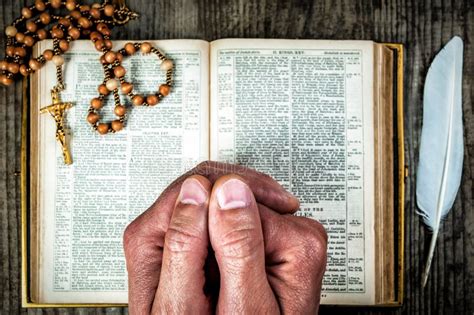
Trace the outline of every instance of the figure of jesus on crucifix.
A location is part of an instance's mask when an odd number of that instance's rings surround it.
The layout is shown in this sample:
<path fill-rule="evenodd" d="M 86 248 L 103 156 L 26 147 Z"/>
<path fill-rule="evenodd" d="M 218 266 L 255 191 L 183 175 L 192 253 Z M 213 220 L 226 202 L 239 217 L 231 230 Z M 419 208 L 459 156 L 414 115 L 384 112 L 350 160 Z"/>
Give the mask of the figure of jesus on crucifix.
<path fill-rule="evenodd" d="M 44 113 L 48 112 L 54 119 L 56 123 L 56 138 L 60 143 L 62 147 L 63 155 L 65 164 L 72 164 L 72 160 L 71 155 L 66 142 L 66 137 L 64 125 L 64 119 L 66 110 L 72 107 L 72 103 L 68 102 L 61 102 L 59 97 L 59 93 L 53 89 L 51 92 L 53 102 L 51 105 L 44 107 L 40 109 L 40 113 Z"/>

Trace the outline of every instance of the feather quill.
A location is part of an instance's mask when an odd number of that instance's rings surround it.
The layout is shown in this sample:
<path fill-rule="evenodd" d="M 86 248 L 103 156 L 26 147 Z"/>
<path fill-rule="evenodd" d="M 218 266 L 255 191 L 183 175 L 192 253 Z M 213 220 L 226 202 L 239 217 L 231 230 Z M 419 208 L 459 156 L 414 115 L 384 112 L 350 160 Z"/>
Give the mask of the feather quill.
<path fill-rule="evenodd" d="M 423 121 L 416 185 L 417 204 L 419 209 L 418 213 L 422 218 L 424 222 L 432 232 L 432 236 L 426 263 L 422 278 L 422 287 L 426 285 L 441 221 L 449 212 L 452 207 L 460 185 L 462 172 L 463 156 L 462 89 L 463 42 L 460 37 L 454 36 L 437 55 L 429 68 L 424 88 Z"/>

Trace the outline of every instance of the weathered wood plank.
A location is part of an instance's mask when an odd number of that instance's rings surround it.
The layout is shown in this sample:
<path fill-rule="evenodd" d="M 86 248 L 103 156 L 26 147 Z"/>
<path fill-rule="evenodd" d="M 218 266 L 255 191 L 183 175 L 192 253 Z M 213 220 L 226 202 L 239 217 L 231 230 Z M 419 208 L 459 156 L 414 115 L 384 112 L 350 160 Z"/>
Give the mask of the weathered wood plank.
<path fill-rule="evenodd" d="M 474 213 L 473 195 L 474 135 L 473 91 L 474 81 L 474 3 L 469 0 L 458 1 L 436 0 L 375 0 L 371 1 L 289 0 L 272 1 L 228 0 L 166 0 L 160 1 L 128 0 L 130 7 L 140 12 L 143 17 L 123 28 L 114 30 L 114 38 L 120 39 L 179 38 L 197 38 L 212 40 L 225 37 L 360 39 L 371 39 L 383 42 L 403 42 L 406 48 L 405 79 L 405 144 L 410 176 L 407 181 L 406 218 L 406 300 L 402 309 L 388 311 L 395 313 L 459 313 L 472 314 L 474 310 Z M 420 279 L 430 234 L 413 213 L 416 208 L 415 191 L 416 167 L 421 127 L 423 82 L 430 62 L 436 51 L 456 33 L 465 39 L 465 59 L 463 87 L 463 103 L 465 146 L 464 171 L 461 190 L 452 211 L 444 222 L 432 268 L 432 272 L 426 290 L 420 290 Z M 20 116 L 21 88 L 19 83 L 11 88 L 0 87 L 0 260 L 1 314 L 26 313 L 20 307 L 20 244 L 19 240 L 20 206 L 19 178 L 15 174 L 20 168 Z M 28 310 L 32 314 L 121 314 L 127 311 L 121 309 L 60 309 L 56 310 Z M 23 1 L 5 0 L 0 3 L 0 29 L 4 29 L 20 11 Z M 380 313 L 380 310 L 359 310 L 350 313 Z M 328 313 L 335 310 L 323 308 L 323 312 Z M 0 41 L 1 48 L 4 44 L 3 37 Z"/>

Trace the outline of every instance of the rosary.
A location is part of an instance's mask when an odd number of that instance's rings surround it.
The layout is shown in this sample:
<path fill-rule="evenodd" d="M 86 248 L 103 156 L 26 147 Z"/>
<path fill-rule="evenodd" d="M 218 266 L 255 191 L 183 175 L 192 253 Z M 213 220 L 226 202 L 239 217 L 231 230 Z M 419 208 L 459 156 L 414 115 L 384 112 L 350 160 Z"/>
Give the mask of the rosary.
<path fill-rule="evenodd" d="M 26 76 L 33 72 L 38 71 L 47 61 L 52 61 L 56 67 L 56 75 L 57 83 L 51 91 L 52 104 L 41 109 L 39 113 L 48 113 L 54 118 L 56 125 L 56 139 L 61 145 L 65 164 L 72 164 L 72 159 L 66 140 L 66 135 L 64 125 L 65 110 L 72 107 L 72 103 L 61 101 L 60 94 L 65 88 L 63 80 L 63 65 L 65 61 L 63 55 L 69 48 L 70 42 L 82 38 L 90 38 L 96 49 L 101 53 L 100 62 L 104 71 L 104 79 L 98 88 L 99 95 L 91 100 L 86 121 L 100 134 L 114 133 L 123 129 L 126 115 L 127 107 L 120 102 L 119 87 L 122 93 L 130 97 L 133 106 L 153 106 L 170 93 L 172 82 L 172 75 L 173 63 L 158 49 L 148 42 L 136 43 L 128 43 L 122 48 L 117 51 L 112 51 L 111 27 L 125 24 L 132 19 L 138 18 L 138 14 L 129 10 L 123 0 L 118 0 L 112 4 L 109 0 L 104 0 L 103 4 L 82 5 L 73 0 L 51 0 L 47 1 L 36 0 L 34 5 L 21 9 L 21 17 L 15 20 L 5 31 L 7 36 L 6 47 L 6 59 L 0 62 L 0 84 L 11 85 L 15 76 L 19 74 Z M 126 69 L 121 65 L 123 58 L 134 55 L 137 51 L 143 54 L 154 53 L 160 63 L 160 69 L 166 73 L 166 80 L 164 84 L 159 85 L 156 93 L 144 96 L 134 92 L 132 83 L 125 80 Z M 112 92 L 114 100 L 114 113 L 118 118 L 110 122 L 100 122 L 99 112 L 103 106 L 105 97 Z M 37 42 L 48 38 L 53 38 L 53 49 L 47 49 L 38 57 L 28 59 L 33 45 Z M 60 16 L 61 11 L 65 11 L 67 15 Z"/>

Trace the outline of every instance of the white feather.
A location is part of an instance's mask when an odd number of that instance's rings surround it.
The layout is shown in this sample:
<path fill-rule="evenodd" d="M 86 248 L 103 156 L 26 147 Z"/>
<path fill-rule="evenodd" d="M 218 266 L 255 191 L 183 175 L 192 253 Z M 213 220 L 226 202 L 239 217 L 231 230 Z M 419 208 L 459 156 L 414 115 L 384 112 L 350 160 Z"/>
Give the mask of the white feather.
<path fill-rule="evenodd" d="M 461 181 L 463 158 L 462 90 L 463 43 L 461 38 L 454 36 L 437 55 L 429 68 L 424 88 L 423 119 L 419 161 L 417 172 L 416 190 L 417 202 L 419 209 L 418 214 L 422 216 L 424 222 L 429 228 L 433 232 L 426 264 L 422 279 L 422 285 L 425 286 L 427 280 L 441 221 L 449 212 L 453 205 Z"/>

